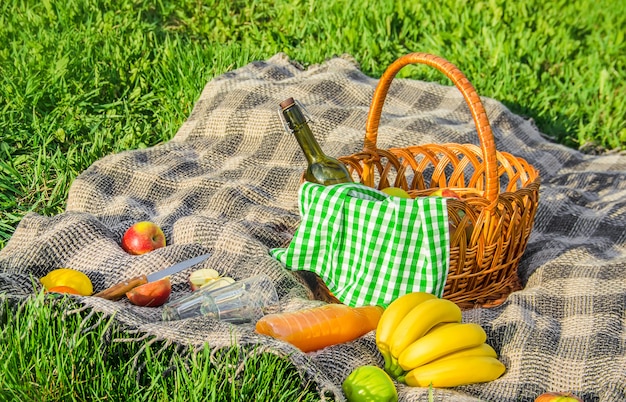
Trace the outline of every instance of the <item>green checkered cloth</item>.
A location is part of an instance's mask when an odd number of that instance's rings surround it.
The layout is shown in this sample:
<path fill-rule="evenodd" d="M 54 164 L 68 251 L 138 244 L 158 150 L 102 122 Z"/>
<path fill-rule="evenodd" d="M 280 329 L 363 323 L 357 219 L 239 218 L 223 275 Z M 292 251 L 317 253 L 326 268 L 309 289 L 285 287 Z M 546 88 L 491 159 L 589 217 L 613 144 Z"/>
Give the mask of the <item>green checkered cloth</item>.
<path fill-rule="evenodd" d="M 446 199 L 441 197 L 423 197 L 412 199 L 390 196 L 378 190 L 356 183 L 346 183 L 328 186 L 306 182 L 299 188 L 299 205 L 301 222 L 288 247 L 271 249 L 270 254 L 290 269 L 311 271 L 319 275 L 336 298 L 345 304 L 353 306 L 370 305 L 387 305 L 401 295 L 422 290 L 442 297 L 449 266 L 449 235 Z"/>

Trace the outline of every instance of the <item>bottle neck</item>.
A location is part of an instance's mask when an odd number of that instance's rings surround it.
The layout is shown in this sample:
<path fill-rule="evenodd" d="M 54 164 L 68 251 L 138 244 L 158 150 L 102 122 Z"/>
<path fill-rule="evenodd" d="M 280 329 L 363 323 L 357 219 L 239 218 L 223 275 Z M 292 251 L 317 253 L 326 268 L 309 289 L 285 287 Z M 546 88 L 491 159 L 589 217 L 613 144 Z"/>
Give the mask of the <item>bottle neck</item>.
<path fill-rule="evenodd" d="M 309 163 L 319 159 L 323 158 L 324 154 L 320 146 L 316 140 L 299 107 L 295 104 L 283 109 L 283 114 L 288 125 L 292 131 L 298 142 Z"/>

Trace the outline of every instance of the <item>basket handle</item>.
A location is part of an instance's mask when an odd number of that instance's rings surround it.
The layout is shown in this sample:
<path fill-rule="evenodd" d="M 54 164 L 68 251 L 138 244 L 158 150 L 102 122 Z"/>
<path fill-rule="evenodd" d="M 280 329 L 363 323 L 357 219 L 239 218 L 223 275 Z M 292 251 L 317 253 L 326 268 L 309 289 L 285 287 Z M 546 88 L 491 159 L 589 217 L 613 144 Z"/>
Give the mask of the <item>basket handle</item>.
<path fill-rule="evenodd" d="M 409 64 L 425 64 L 435 68 L 447 76 L 461 92 L 468 105 L 475 123 L 483 155 L 485 167 L 485 184 L 484 197 L 491 202 L 497 200 L 499 193 L 499 183 L 497 173 L 497 161 L 494 137 L 484 108 L 479 96 L 473 86 L 462 72 L 454 65 L 448 61 L 438 56 L 426 53 L 411 53 L 396 59 L 386 70 L 381 77 L 375 90 L 367 118 L 364 145 L 364 151 L 376 149 L 378 131 L 383 105 L 392 80 L 400 69 Z"/>

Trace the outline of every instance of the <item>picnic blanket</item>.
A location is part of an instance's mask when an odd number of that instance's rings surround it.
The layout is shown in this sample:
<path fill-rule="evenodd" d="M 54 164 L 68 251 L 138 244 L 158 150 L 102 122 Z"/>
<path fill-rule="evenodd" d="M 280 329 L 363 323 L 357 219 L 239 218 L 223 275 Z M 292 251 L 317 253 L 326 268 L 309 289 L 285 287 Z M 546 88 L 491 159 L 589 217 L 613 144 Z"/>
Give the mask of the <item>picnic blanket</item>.
<path fill-rule="evenodd" d="M 332 156 L 350 155 L 362 149 L 366 117 L 377 80 L 364 74 L 348 54 L 305 68 L 282 53 L 265 60 L 255 62 L 212 79 L 204 89 L 187 120 L 170 141 L 147 149 L 132 150 L 104 157 L 82 172 L 70 187 L 66 211 L 56 216 L 26 215 L 0 254 L 0 295 L 20 299 L 33 294 L 33 280 L 58 267 L 71 267 L 87 273 L 97 291 L 140 273 L 147 274 L 181 260 L 210 251 L 213 256 L 198 267 L 213 268 L 238 280 L 261 272 L 270 276 L 276 285 L 284 312 L 320 304 L 304 281 L 269 255 L 268 249 L 287 246 L 299 223 L 297 193 L 305 160 L 294 138 L 286 132 L 277 114 L 278 103 L 291 96 L 300 101 L 315 121 L 312 126 L 323 149 Z M 501 307 L 464 310 L 464 321 L 481 324 L 508 371 L 494 382 L 433 391 L 435 400 L 531 401 L 543 391 L 572 391 L 587 401 L 626 401 L 626 154 L 586 155 L 547 140 L 529 120 L 516 115 L 496 100 L 483 98 L 498 149 L 524 158 L 541 171 L 542 185 L 534 230 L 518 271 L 524 289 L 513 293 Z M 98 298 L 75 296 L 88 310 L 111 316 L 131 332 L 180 345 L 200 346 L 205 342 L 217 350 L 235 343 L 289 358 L 306 381 L 314 382 L 323 398 L 344 400 L 340 384 L 354 368 L 367 364 L 383 365 L 372 332 L 357 340 L 304 355 L 289 344 L 256 334 L 250 327 L 236 326 L 204 317 L 168 322 L 160 321 L 161 308 L 137 307 L 124 300 L 114 302 Z M 409 79 L 396 79 L 391 86 L 382 115 L 378 140 L 379 148 L 437 142 L 477 143 L 474 123 L 457 88 Z M 138 220 L 151 220 L 163 227 L 169 246 L 141 256 L 129 256 L 118 246 L 125 229 Z M 429 390 L 398 385 L 400 401 L 427 401 Z M 190 292 L 185 272 L 173 276 L 173 299 Z"/>

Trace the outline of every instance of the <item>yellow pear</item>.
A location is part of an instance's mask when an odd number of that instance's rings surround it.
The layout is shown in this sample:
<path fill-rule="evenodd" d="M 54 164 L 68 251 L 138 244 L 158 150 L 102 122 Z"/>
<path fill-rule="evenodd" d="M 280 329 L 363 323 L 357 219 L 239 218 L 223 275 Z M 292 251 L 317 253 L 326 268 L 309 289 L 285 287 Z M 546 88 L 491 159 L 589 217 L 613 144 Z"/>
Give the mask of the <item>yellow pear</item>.
<path fill-rule="evenodd" d="M 385 193 L 390 196 L 393 196 L 403 198 L 411 198 L 409 194 L 403 189 L 398 187 L 387 187 L 381 190 L 381 191 Z"/>

